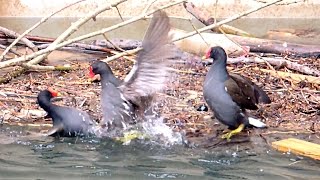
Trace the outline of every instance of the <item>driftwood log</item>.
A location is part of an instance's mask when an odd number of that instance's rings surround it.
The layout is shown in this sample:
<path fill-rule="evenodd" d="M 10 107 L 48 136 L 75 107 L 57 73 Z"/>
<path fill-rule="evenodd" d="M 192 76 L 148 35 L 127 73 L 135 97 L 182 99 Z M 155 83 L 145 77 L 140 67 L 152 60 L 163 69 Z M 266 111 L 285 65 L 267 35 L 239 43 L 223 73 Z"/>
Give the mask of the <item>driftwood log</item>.
<path fill-rule="evenodd" d="M 111 40 L 94 40 L 91 44 L 79 43 L 73 43 L 61 49 L 61 50 L 72 51 L 76 51 L 86 53 L 90 53 L 101 54 L 105 53 L 112 54 L 117 54 L 116 51 L 117 48 L 115 46 L 119 47 L 125 50 L 133 50 L 141 47 L 141 41 L 137 40 L 123 39 L 113 39 Z M 228 61 L 229 64 L 242 63 L 263 63 L 267 62 L 273 66 L 282 67 L 286 67 L 289 69 L 308 75 L 320 76 L 320 71 L 288 60 L 284 58 L 275 57 L 251 58 L 240 57 L 238 58 L 229 58 Z M 27 35 L 26 38 L 34 44 L 36 45 L 38 49 L 44 49 L 49 46 L 50 42 L 52 42 L 55 40 L 52 38 L 43 37 Z M 13 39 L 2 39 L 5 37 L 0 34 L 0 45 L 2 41 L 3 42 L 11 41 Z M 125 56 L 124 58 L 132 61 L 131 57 Z M 20 45 L 24 45 L 21 42 Z M 110 61 L 109 59 L 106 61 Z"/>
<path fill-rule="evenodd" d="M 320 46 L 315 45 L 311 45 L 297 44 L 280 41 L 263 39 L 241 36 L 231 35 L 227 35 L 228 37 L 242 46 L 250 46 L 250 52 L 268 53 L 279 54 L 287 54 L 292 56 L 301 57 L 315 57 L 320 58 Z M 214 18 L 210 17 L 209 13 L 202 11 L 198 8 L 191 2 L 186 2 L 184 6 L 188 12 L 205 25 L 208 26 L 214 23 Z M 216 32 L 216 29 L 212 29 L 213 32 Z M 237 33 L 240 35 L 245 35 L 242 33 Z"/>

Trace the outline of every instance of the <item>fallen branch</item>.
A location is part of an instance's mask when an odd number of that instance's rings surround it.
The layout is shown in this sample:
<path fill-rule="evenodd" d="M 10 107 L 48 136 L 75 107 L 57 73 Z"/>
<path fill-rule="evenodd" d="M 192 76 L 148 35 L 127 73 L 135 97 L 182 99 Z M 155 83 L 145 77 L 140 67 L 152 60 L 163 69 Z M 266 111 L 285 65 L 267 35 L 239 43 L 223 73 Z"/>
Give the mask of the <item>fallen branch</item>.
<path fill-rule="evenodd" d="M 114 49 L 114 44 L 118 46 L 120 48 L 124 50 L 130 50 L 134 49 L 138 47 L 141 47 L 142 45 L 141 41 L 137 40 L 125 39 L 112 39 L 111 42 L 109 42 L 106 40 L 95 40 L 92 44 L 108 48 L 112 49 L 113 47 Z"/>
<path fill-rule="evenodd" d="M 46 42 L 46 43 L 50 42 L 50 43 L 54 41 L 56 39 L 52 38 L 44 37 L 29 35 L 27 35 L 23 36 L 31 41 L 33 41 Z M 7 37 L 4 33 L 0 32 L 0 38 L 7 39 L 9 38 L 10 40 L 10 37 Z"/>
<path fill-rule="evenodd" d="M 20 52 L 19 54 L 17 51 L 10 49 L 9 48 L 9 52 L 10 52 L 18 56 L 20 56 Z M 6 49 L 7 47 L 1 44 L 0 45 L 1 50 L 2 49 Z"/>
<path fill-rule="evenodd" d="M 292 62 L 281 57 L 279 58 L 272 58 L 264 57 L 260 58 L 258 57 L 252 58 L 248 58 L 241 57 L 237 58 L 228 58 L 227 64 L 246 63 L 265 63 L 265 61 L 269 63 L 274 66 L 282 67 L 283 66 L 288 68 L 289 69 L 293 70 L 309 75 L 320 76 L 320 71 L 311 68 L 294 62 Z"/>
<path fill-rule="evenodd" d="M 56 47 L 56 45 L 63 41 L 76 31 L 79 30 L 77 29 L 83 25 L 83 24 L 104 11 L 112 9 L 113 7 L 117 7 L 120 4 L 128 0 L 120 0 L 116 2 L 111 4 L 105 5 L 94 11 L 88 14 L 87 16 L 80 19 L 76 22 L 74 23 L 65 31 L 51 44 L 50 45 L 47 49 L 50 49 Z M 28 65 L 33 65 L 37 64 L 43 60 L 47 55 L 50 51 L 47 53 L 45 53 L 39 56 L 38 56 L 29 62 L 28 61 Z"/>
<path fill-rule="evenodd" d="M 68 45 L 68 46 L 63 47 L 58 50 L 65 51 L 72 51 L 84 53 L 91 54 L 103 54 L 107 53 L 105 51 L 97 50 L 92 50 L 84 48 L 79 48 L 72 46 Z M 38 45 L 39 50 L 40 49 L 44 49 L 48 47 L 50 45 L 48 44 L 40 44 L 42 45 Z"/>
<path fill-rule="evenodd" d="M 196 18 L 202 23 L 207 26 L 215 23 L 215 19 L 211 17 L 210 16 L 206 11 L 202 11 L 195 6 L 192 2 L 184 2 L 183 4 L 186 10 Z M 221 32 L 219 29 L 220 28 L 225 32 L 228 34 L 231 34 L 243 36 L 248 36 L 252 37 L 253 36 L 249 33 L 242 30 L 229 25 L 224 24 L 219 27 L 218 27 L 211 29 L 212 30 L 210 31 L 222 33 Z"/>
<path fill-rule="evenodd" d="M 139 47 L 135 49 L 122 52 L 115 55 L 102 60 L 102 61 L 109 62 L 124 56 L 127 55 L 131 55 L 135 54 L 139 51 L 143 49 L 140 47 Z"/>
<path fill-rule="evenodd" d="M 79 48 L 83 48 L 82 49 L 91 51 L 92 54 L 92 51 L 99 51 L 108 53 L 116 55 L 120 54 L 118 53 L 120 52 L 111 49 L 95 45 L 91 45 L 82 43 L 74 43 L 69 45 L 65 47 L 62 47 L 66 49 L 64 50 L 70 50 L 79 51 L 78 47 Z M 133 54 L 131 53 L 126 53 L 123 57 L 124 59 L 135 62 L 135 60 L 125 55 L 131 55 Z M 50 44 L 43 44 L 39 46 L 40 48 L 40 49 L 44 47 L 48 47 Z M 70 49 L 67 49 L 68 48 Z"/>
<path fill-rule="evenodd" d="M 24 73 L 29 69 L 38 70 L 52 70 L 63 71 L 67 71 L 73 69 L 73 67 L 69 66 L 47 66 L 33 65 L 29 65 L 25 64 L 21 66 L 23 67 L 18 67 L 12 71 L 3 76 L 5 77 L 0 77 L 0 84 L 7 83 L 12 80 L 12 79 L 17 77 Z"/>
<path fill-rule="evenodd" d="M 316 57 L 320 56 L 320 46 L 288 43 L 281 41 L 272 40 L 258 39 L 260 38 L 242 37 L 247 35 L 241 32 L 237 35 L 241 35 L 242 36 L 228 35 L 228 37 L 243 46 L 249 46 L 250 48 L 250 52 L 268 53 L 281 54 L 289 54 L 297 56 L 308 57 L 314 56 Z M 201 11 L 191 3 L 186 3 L 185 7 L 187 10 L 189 12 L 201 22 L 206 26 L 210 26 L 214 24 L 214 18 L 210 17 L 210 16 L 207 12 L 203 11 Z M 221 29 L 224 31 L 228 34 L 228 30 L 226 29 Z M 218 24 L 221 22 L 217 23 Z"/>
<path fill-rule="evenodd" d="M 0 58 L 0 62 L 4 57 L 14 45 L 20 41 L 20 40 L 24 39 L 25 34 L 26 35 L 43 23 L 45 22 L 51 17 L 67 8 L 74 5 L 79 3 L 83 1 L 86 1 L 84 0 L 80 0 L 78 1 L 70 4 L 49 15 L 45 17 L 43 17 L 40 21 L 24 32 L 13 41 L 5 50 L 1 55 Z"/>
<path fill-rule="evenodd" d="M 267 3 L 261 6 L 251 9 L 239 14 L 237 14 L 231 17 L 221 21 L 215 24 L 212 24 L 208 26 L 198 29 L 199 32 L 203 32 L 220 26 L 227 23 L 231 22 L 240 18 L 244 16 L 246 16 L 252 13 L 264 8 L 272 5 L 278 2 L 280 2 L 283 0 L 278 0 Z M 192 31 L 183 36 L 174 39 L 173 42 L 181 40 L 189 37 L 194 35 L 198 33 L 197 31 Z"/>
<path fill-rule="evenodd" d="M 14 78 L 19 76 L 27 71 L 25 68 L 17 67 L 16 69 L 11 72 L 7 73 L 4 77 L 0 77 L 0 84 L 9 82 L 10 81 Z"/>
<path fill-rule="evenodd" d="M 316 45 L 307 45 L 291 43 L 283 42 L 284 41 L 270 40 L 256 38 L 244 37 L 229 35 L 227 36 L 229 37 L 237 42 L 243 46 L 249 46 L 250 48 L 250 52 L 268 53 L 279 54 L 287 54 L 295 56 L 306 57 L 316 57 L 320 56 L 320 46 Z"/>
<path fill-rule="evenodd" d="M 22 67 L 24 67 L 28 69 L 36 70 L 53 71 L 66 71 L 74 69 L 70 66 L 60 66 L 62 65 L 54 66 L 49 66 L 33 65 L 23 64 Z"/>
<path fill-rule="evenodd" d="M 116 55 L 120 53 L 119 52 L 112 49 L 115 49 L 123 51 L 126 51 L 119 47 L 111 41 L 107 42 L 107 46 L 111 48 L 103 47 L 99 45 L 80 43 L 73 43 L 64 47 L 60 48 L 61 50 L 72 51 L 78 51 L 86 53 L 92 53 L 103 52 L 112 54 Z M 50 43 L 46 43 L 48 42 L 52 42 L 56 39 L 44 37 L 35 36 L 27 35 L 26 36 L 29 40 L 33 40 L 34 44 L 39 44 L 41 45 L 37 45 L 38 49 L 44 49 L 50 46 Z M 132 48 L 137 48 L 135 47 L 141 46 L 141 41 L 135 40 L 133 40 L 135 44 Z M 129 40 L 122 40 L 118 39 L 120 40 L 114 40 L 117 42 L 121 42 L 123 47 L 126 44 L 122 41 L 129 42 L 131 41 Z M 127 56 L 123 56 L 124 59 L 135 62 L 132 58 Z M 105 46 L 106 44 L 102 42 L 98 44 L 102 44 Z M 50 70 L 55 69 L 52 67 L 47 69 Z M 40 68 L 43 69 L 43 70 L 48 68 Z M 1 49 L 1 45 L 0 43 L 0 47 Z M 32 65 L 29 66 L 32 67 Z"/>
<path fill-rule="evenodd" d="M 15 38 L 16 38 L 21 35 L 19 35 L 19 34 L 13 31 L 6 28 L 0 26 L 0 31 L 4 33 L 8 36 Z M 26 38 L 21 38 L 21 41 L 27 45 L 25 46 L 28 46 L 31 50 L 35 52 L 36 51 L 38 50 L 36 46 L 30 41 Z M 0 58 L 1 58 L 0 61 L 2 60 L 2 55 Z"/>
<path fill-rule="evenodd" d="M 316 77 L 312 76 L 304 75 L 293 73 L 278 71 L 263 69 L 259 68 L 255 68 L 255 70 L 260 71 L 267 73 L 270 73 L 270 75 L 280 78 L 285 79 L 289 78 L 296 82 L 296 83 L 300 83 L 301 81 L 305 81 L 311 83 L 320 85 L 320 77 Z"/>
<path fill-rule="evenodd" d="M 125 50 L 129 50 L 134 49 L 141 46 L 142 44 L 140 40 L 127 39 L 123 39 L 115 38 L 111 40 L 94 40 L 92 43 L 92 45 L 96 46 L 100 46 L 100 48 L 107 48 L 111 50 L 118 50 L 122 51 L 121 49 Z M 47 43 L 51 43 L 55 41 L 55 39 L 54 38 L 42 37 L 38 36 L 26 35 L 25 37 L 31 41 L 35 44 L 41 44 L 37 46 L 39 47 L 37 48 L 43 49 L 48 47 L 50 45 Z M 8 40 L 10 43 L 11 38 L 0 32 L 0 44 L 6 44 Z M 77 43 L 83 45 L 88 46 L 87 44 L 83 43 Z M 92 50 L 95 50 L 95 48 L 92 48 Z M 73 46 L 72 44 L 68 46 Z"/>

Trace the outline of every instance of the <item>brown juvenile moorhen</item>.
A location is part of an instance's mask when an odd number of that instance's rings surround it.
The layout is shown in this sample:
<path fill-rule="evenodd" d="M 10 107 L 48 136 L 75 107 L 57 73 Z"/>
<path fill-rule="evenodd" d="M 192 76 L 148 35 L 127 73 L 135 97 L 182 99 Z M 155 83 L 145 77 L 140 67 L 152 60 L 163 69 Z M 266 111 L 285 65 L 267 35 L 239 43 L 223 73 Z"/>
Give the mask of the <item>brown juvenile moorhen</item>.
<path fill-rule="evenodd" d="M 127 124 L 134 123 L 139 119 L 140 114 L 143 114 L 150 104 L 153 95 L 157 92 L 163 89 L 166 80 L 169 74 L 169 65 L 171 61 L 170 58 L 173 57 L 173 49 L 168 46 L 172 39 L 168 35 L 170 28 L 169 19 L 164 11 L 159 10 L 154 15 L 152 19 L 142 42 L 142 50 L 138 52 L 135 65 L 125 81 L 121 81 L 115 77 L 110 67 L 105 62 L 97 61 L 91 64 L 90 71 L 90 77 L 100 73 L 102 87 L 101 96 L 101 103 L 103 115 L 102 125 L 105 124 L 108 128 L 113 127 L 117 127 L 126 128 Z"/>
<path fill-rule="evenodd" d="M 65 107 L 52 104 L 51 99 L 52 98 L 57 96 L 59 93 L 51 88 L 47 88 L 49 89 L 41 91 L 38 95 L 37 100 L 39 106 L 47 112 L 49 117 L 51 117 L 53 122 L 53 128 L 46 134 L 52 136 L 68 137 L 81 136 L 86 136 L 94 133 L 94 128 L 98 125 L 93 121 L 92 121 L 90 117 L 86 112 L 70 107 Z"/>
<path fill-rule="evenodd" d="M 204 98 L 210 108 L 214 113 L 216 118 L 222 123 L 228 126 L 232 131 L 222 136 L 228 140 L 234 135 L 242 131 L 247 126 L 253 125 L 252 126 L 260 128 L 266 127 L 266 125 L 260 121 L 251 117 L 247 117 L 245 109 L 255 110 L 259 108 L 255 104 L 262 103 L 271 103 L 271 100 L 265 92 L 247 78 L 236 74 L 228 74 L 226 67 L 227 56 L 225 51 L 222 47 L 216 46 L 218 47 L 212 47 L 206 52 L 205 58 L 213 58 L 213 64 L 206 76 L 203 87 Z"/>

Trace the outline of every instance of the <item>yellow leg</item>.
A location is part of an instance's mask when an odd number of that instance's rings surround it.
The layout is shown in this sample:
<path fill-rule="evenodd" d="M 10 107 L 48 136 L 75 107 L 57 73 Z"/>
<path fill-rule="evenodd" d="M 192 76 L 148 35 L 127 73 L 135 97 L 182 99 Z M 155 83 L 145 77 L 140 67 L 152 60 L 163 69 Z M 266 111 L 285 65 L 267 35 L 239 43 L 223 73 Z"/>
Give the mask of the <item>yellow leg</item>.
<path fill-rule="evenodd" d="M 147 137 L 146 135 L 138 131 L 132 130 L 128 132 L 124 132 L 123 135 L 123 137 L 116 137 L 115 139 L 125 144 L 130 143 L 131 140 L 138 139 L 142 139 Z"/>
<path fill-rule="evenodd" d="M 230 141 L 230 138 L 234 135 L 238 134 L 239 133 L 244 129 L 245 125 L 244 124 L 240 124 L 238 128 L 227 133 L 222 136 L 223 139 L 227 139 L 227 141 Z"/>

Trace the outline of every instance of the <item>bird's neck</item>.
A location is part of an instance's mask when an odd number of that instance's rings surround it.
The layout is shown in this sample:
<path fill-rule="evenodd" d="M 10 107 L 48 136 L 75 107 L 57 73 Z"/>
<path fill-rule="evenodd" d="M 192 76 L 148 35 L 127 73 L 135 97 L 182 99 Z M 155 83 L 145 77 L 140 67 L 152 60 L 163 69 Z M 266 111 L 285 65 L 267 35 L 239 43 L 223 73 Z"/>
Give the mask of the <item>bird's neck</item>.
<path fill-rule="evenodd" d="M 51 103 L 50 98 L 51 97 L 47 97 L 41 96 L 43 97 L 39 97 L 38 100 L 39 106 L 43 109 L 49 114 L 51 114 L 54 110 L 55 105 Z"/>
<path fill-rule="evenodd" d="M 119 84 L 120 79 L 119 81 L 119 79 L 115 77 L 113 73 L 104 73 L 100 74 L 101 78 L 101 83 L 103 88 L 104 87 L 108 84 L 111 83 L 115 86 L 118 86 Z"/>
<path fill-rule="evenodd" d="M 213 65 L 211 67 L 208 73 L 209 76 L 216 80 L 221 81 L 226 81 L 228 78 L 228 73 L 226 67 L 226 61 L 220 60 L 216 61 L 215 61 Z"/>

